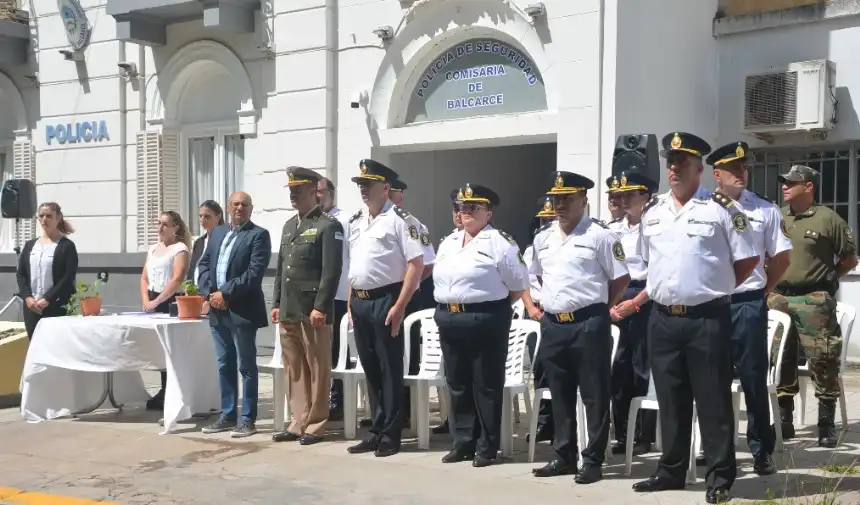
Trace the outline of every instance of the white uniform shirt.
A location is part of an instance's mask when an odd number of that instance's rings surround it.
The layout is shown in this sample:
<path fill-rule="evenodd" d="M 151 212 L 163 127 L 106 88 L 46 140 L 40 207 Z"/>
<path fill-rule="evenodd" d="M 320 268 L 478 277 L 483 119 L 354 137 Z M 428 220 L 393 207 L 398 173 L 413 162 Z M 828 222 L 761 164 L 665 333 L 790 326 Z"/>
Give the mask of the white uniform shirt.
<path fill-rule="evenodd" d="M 350 216 L 337 207 L 333 207 L 328 213 L 340 222 L 344 230 L 346 236 L 342 242 L 343 246 L 343 252 L 342 271 L 335 298 L 336 300 L 345 301 L 348 299 L 349 282 L 349 220 Z"/>
<path fill-rule="evenodd" d="M 532 300 L 536 303 L 540 303 L 540 297 L 541 283 L 538 276 L 530 273 L 529 276 L 529 290 Z M 531 266 L 534 261 L 534 247 L 532 243 L 524 250 L 523 257 L 527 267 L 530 271 Z"/>
<path fill-rule="evenodd" d="M 767 285 L 767 277 L 764 267 L 766 255 L 772 257 L 778 254 L 792 249 L 792 245 L 783 228 L 783 219 L 779 208 L 774 204 L 745 189 L 736 204 L 747 216 L 752 234 L 753 244 L 756 253 L 760 258 L 755 270 L 743 283 L 735 289 L 735 293 L 745 292 L 762 289 Z"/>
<path fill-rule="evenodd" d="M 693 197 L 682 209 L 676 210 L 674 200 L 669 192 L 659 196 L 657 202 L 643 214 L 642 223 L 641 255 L 648 265 L 647 291 L 651 299 L 662 305 L 697 305 L 733 293 L 735 286 L 734 262 L 756 256 L 748 224 L 745 231 L 737 231 L 733 223 L 736 219 L 730 210 L 723 207 L 710 198 Z M 745 221 L 744 216 L 738 216 L 741 221 Z"/>
<path fill-rule="evenodd" d="M 520 255 L 518 245 L 504 236 L 489 224 L 463 247 L 464 231 L 457 231 L 446 237 L 440 244 L 433 273 L 434 285 L 434 297 L 438 303 L 477 303 L 507 299 L 511 291 L 524 291 L 528 286 L 528 272 L 524 262 Z"/>
<path fill-rule="evenodd" d="M 538 233 L 534 238 L 535 259 L 528 272 L 542 278 L 541 303 L 544 310 L 552 314 L 571 312 L 596 303 L 608 303 L 609 282 L 628 274 L 622 245 L 614 233 L 588 217 L 583 217 L 567 238 L 563 237 L 558 220 L 553 222 Z"/>
<path fill-rule="evenodd" d="M 423 257 L 424 265 L 430 265 L 435 263 L 437 256 L 429 236 L 429 231 L 426 226 L 419 222 L 419 231 L 420 239 L 423 249 Z"/>
<path fill-rule="evenodd" d="M 408 262 L 425 254 L 420 238 L 418 221 L 404 210 L 398 208 L 392 202 L 387 202 L 379 215 L 372 219 L 366 209 L 358 213 L 349 220 L 348 234 L 350 263 L 349 268 L 349 278 L 354 289 L 369 290 L 404 281 Z"/>
<path fill-rule="evenodd" d="M 622 219 L 608 223 L 608 228 L 615 233 L 621 242 L 625 253 L 625 261 L 632 281 L 642 281 L 646 279 L 647 275 L 647 265 L 639 252 L 640 248 L 639 243 L 641 239 L 641 229 L 640 225 L 630 226 L 626 216 Z"/>

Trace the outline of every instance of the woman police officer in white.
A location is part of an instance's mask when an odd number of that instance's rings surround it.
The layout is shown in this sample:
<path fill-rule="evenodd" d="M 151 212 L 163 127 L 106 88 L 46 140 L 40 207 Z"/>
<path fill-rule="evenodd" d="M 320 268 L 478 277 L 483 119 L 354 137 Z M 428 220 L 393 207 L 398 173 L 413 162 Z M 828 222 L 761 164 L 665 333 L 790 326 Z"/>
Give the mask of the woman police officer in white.
<path fill-rule="evenodd" d="M 537 234 L 534 240 L 535 258 L 529 272 L 542 277 L 541 310 L 528 293 L 523 297 L 531 318 L 541 321 L 542 333 L 537 359 L 542 362 L 551 393 L 555 432 L 553 442 L 555 457 L 546 466 L 532 470 L 535 476 L 544 477 L 576 473 L 575 482 L 583 484 L 593 483 L 603 478 L 601 468 L 609 435 L 610 375 L 612 345 L 609 306 L 615 304 L 626 288 L 629 278 L 622 245 L 613 232 L 595 220 L 584 215 L 587 202 L 586 191 L 594 187 L 594 182 L 583 176 L 569 172 L 558 172 L 552 188 L 547 194 L 553 197 L 557 219 Z M 576 464 L 576 415 L 577 387 L 585 407 L 589 436 L 588 446 L 582 449 L 584 464 L 579 470 Z"/>
<path fill-rule="evenodd" d="M 434 272 L 434 293 L 438 306 L 435 314 L 444 360 L 446 378 L 452 401 L 452 411 L 449 420 L 454 436 L 454 448 L 441 459 L 445 464 L 473 459 L 473 467 L 483 467 L 493 463 L 499 450 L 502 406 L 509 332 L 512 318 L 512 303 L 519 299 L 528 286 L 528 272 L 515 241 L 510 235 L 489 225 L 493 209 L 500 204 L 499 195 L 484 186 L 467 184 L 458 194 L 463 229 L 454 232 L 443 240 L 438 250 Z"/>

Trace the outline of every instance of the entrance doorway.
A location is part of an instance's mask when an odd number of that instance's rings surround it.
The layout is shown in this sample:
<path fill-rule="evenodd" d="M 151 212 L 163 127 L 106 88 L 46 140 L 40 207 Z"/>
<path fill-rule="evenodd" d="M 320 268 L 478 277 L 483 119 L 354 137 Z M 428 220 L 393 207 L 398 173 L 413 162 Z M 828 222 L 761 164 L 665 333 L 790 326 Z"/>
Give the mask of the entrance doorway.
<path fill-rule="evenodd" d="M 557 171 L 557 143 L 545 143 L 513 146 L 399 153 L 391 153 L 388 158 L 389 166 L 396 171 L 408 186 L 405 196 L 404 207 L 428 227 L 435 247 L 440 239 L 452 231 L 450 191 L 468 183 L 485 185 L 499 194 L 502 203 L 494 212 L 493 220 L 494 226 L 512 234 L 522 248 L 530 242 L 529 226 L 537 210 L 537 199 L 551 187 L 553 173 Z"/>
<path fill-rule="evenodd" d="M 183 195 L 183 215 L 187 216 L 187 220 L 190 232 L 193 236 L 199 236 L 201 232 L 197 217 L 199 204 L 207 200 L 214 200 L 224 207 L 231 193 L 242 190 L 244 185 L 244 137 L 236 133 L 235 128 L 183 128 L 183 144 L 185 152 L 183 159 L 185 166 L 181 172 L 185 179 L 180 187 L 186 188 Z"/>

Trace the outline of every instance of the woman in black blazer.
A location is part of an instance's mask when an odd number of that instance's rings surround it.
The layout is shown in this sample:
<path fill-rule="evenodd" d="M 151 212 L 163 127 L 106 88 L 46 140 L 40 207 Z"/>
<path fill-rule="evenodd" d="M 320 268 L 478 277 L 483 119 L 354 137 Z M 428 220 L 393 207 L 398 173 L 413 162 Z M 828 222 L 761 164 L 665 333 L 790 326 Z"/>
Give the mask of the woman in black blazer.
<path fill-rule="evenodd" d="M 199 208 L 199 223 L 201 234 L 195 241 L 193 245 L 190 262 L 190 266 L 187 278 L 193 281 L 197 284 L 197 280 L 198 271 L 197 266 L 208 242 L 208 238 L 212 230 L 216 227 L 225 223 L 223 215 L 223 209 L 218 203 L 212 200 L 207 200 L 202 203 Z"/>
<path fill-rule="evenodd" d="M 32 339 L 33 334 L 40 319 L 44 317 L 54 317 L 66 315 L 65 306 L 75 292 L 75 282 L 78 263 L 78 256 L 75 245 L 67 236 L 74 231 L 71 225 L 64 219 L 60 206 L 52 201 L 40 205 L 38 209 L 38 218 L 43 231 L 43 236 L 26 242 L 18 259 L 17 278 L 18 296 L 25 301 L 24 320 L 28 338 Z"/>

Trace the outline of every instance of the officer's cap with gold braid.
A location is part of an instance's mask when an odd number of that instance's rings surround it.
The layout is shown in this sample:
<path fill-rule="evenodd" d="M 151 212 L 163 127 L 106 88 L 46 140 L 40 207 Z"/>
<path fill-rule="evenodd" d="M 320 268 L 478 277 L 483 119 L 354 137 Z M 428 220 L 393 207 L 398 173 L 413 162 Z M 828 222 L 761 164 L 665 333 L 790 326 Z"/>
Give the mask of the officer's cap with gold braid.
<path fill-rule="evenodd" d="M 658 188 L 658 184 L 641 172 L 636 170 L 622 172 L 612 177 L 610 193 L 617 193 L 635 191 L 641 191 L 649 193 L 655 192 Z"/>
<path fill-rule="evenodd" d="M 398 174 L 394 171 L 381 163 L 371 159 L 364 159 L 359 162 L 360 175 L 352 178 L 351 180 L 356 183 L 367 182 L 374 182 L 391 183 L 398 179 Z"/>
<path fill-rule="evenodd" d="M 391 182 L 391 186 L 390 191 L 397 191 L 401 192 L 407 189 L 409 189 L 408 188 L 407 184 L 399 179 L 395 179 L 395 180 Z"/>
<path fill-rule="evenodd" d="M 607 193 L 615 193 L 619 190 L 621 185 L 619 177 L 620 176 L 614 175 L 606 178 Z"/>
<path fill-rule="evenodd" d="M 292 166 L 287 168 L 288 178 L 288 182 L 287 187 L 299 186 L 305 184 L 317 184 L 320 179 L 320 175 L 309 169 L 302 167 Z"/>
<path fill-rule="evenodd" d="M 663 137 L 662 142 L 663 150 L 659 153 L 665 158 L 669 153 L 676 152 L 684 152 L 700 158 L 702 158 L 711 152 L 711 147 L 706 141 L 695 135 L 683 132 L 673 132 Z"/>
<path fill-rule="evenodd" d="M 482 203 L 494 207 L 498 206 L 500 203 L 500 198 L 497 193 L 485 186 L 466 183 L 463 187 L 459 189 L 455 200 L 465 203 Z"/>
<path fill-rule="evenodd" d="M 542 197 L 538 199 L 538 204 L 539 210 L 535 217 L 542 218 L 549 218 L 547 219 L 555 218 L 556 216 L 551 197 Z"/>
<path fill-rule="evenodd" d="M 706 163 L 716 168 L 721 168 L 725 165 L 738 161 L 746 161 L 749 148 L 747 142 L 733 142 L 717 149 L 706 158 Z"/>
<path fill-rule="evenodd" d="M 584 176 L 571 172 L 559 171 L 554 175 L 552 188 L 545 194 L 550 195 L 566 195 L 584 192 L 594 187 L 594 182 L 590 179 Z"/>
<path fill-rule="evenodd" d="M 456 203 L 458 199 L 458 194 L 461 190 L 458 188 L 454 188 L 450 193 L 450 198 L 452 202 Z"/>

